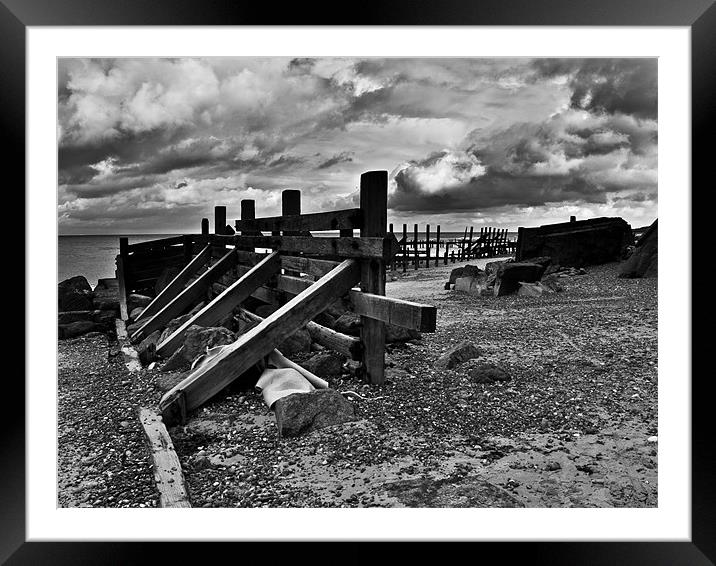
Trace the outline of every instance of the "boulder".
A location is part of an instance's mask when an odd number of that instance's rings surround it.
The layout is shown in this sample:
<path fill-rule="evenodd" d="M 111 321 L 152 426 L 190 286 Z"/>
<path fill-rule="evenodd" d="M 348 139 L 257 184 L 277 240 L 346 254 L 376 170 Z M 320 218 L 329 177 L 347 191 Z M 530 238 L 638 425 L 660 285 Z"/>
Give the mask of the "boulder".
<path fill-rule="evenodd" d="M 206 352 L 207 348 L 212 348 L 216 346 L 225 345 L 233 343 L 236 339 L 235 335 L 228 330 L 222 327 L 203 327 L 196 325 L 192 325 L 187 329 L 184 337 L 183 350 L 183 355 L 190 364 L 196 357 Z"/>
<path fill-rule="evenodd" d="M 118 290 L 118 280 L 115 278 L 100 278 L 94 290 L 101 289 L 113 289 Z"/>
<path fill-rule="evenodd" d="M 320 313 L 314 317 L 313 321 L 322 326 L 333 329 L 337 319 L 325 311 Z"/>
<path fill-rule="evenodd" d="M 131 293 L 127 298 L 127 308 L 130 313 L 135 309 L 139 307 L 145 308 L 152 302 L 153 298 L 142 294 Z"/>
<path fill-rule="evenodd" d="M 534 297 L 540 297 L 543 293 L 548 292 L 546 293 L 553 292 L 542 286 L 540 282 L 528 283 L 524 282 L 520 282 L 519 287 L 517 291 L 517 295 L 521 296 Z"/>
<path fill-rule="evenodd" d="M 156 389 L 160 391 L 165 392 L 169 391 L 181 382 L 186 376 L 180 372 L 179 374 L 161 375 L 157 376 L 154 384 Z"/>
<path fill-rule="evenodd" d="M 494 296 L 503 296 L 513 293 L 518 290 L 520 282 L 532 283 L 538 281 L 541 277 L 545 269 L 542 265 L 524 262 L 504 263 L 497 271 L 494 286 Z"/>
<path fill-rule="evenodd" d="M 94 322 L 86 320 L 79 320 L 81 321 L 71 322 L 67 324 L 62 324 L 58 325 L 58 338 L 63 339 L 71 338 L 85 334 L 96 329 L 96 325 Z"/>
<path fill-rule="evenodd" d="M 334 330 L 341 333 L 353 336 L 359 336 L 362 325 L 360 316 L 351 312 L 344 312 L 336 321 L 334 325 Z"/>
<path fill-rule="evenodd" d="M 92 320 L 103 330 L 108 331 L 115 330 L 116 326 L 116 320 L 118 317 L 116 311 L 102 310 L 94 310 L 93 313 Z"/>
<path fill-rule="evenodd" d="M 463 267 L 462 277 L 477 277 L 485 273 L 485 272 L 478 267 L 468 264 Z"/>
<path fill-rule="evenodd" d="M 94 292 L 93 303 L 94 309 L 101 310 L 119 311 L 119 293 L 118 289 L 98 289 Z"/>
<path fill-rule="evenodd" d="M 532 257 L 525 260 L 525 261 L 543 266 L 545 269 L 552 264 L 552 258 L 548 256 L 542 256 L 540 257 Z"/>
<path fill-rule="evenodd" d="M 71 311 L 79 311 L 92 310 L 93 306 L 92 298 L 93 296 L 93 291 L 87 280 L 84 276 L 76 276 L 63 281 L 58 284 L 58 309 L 60 312 Z"/>
<path fill-rule="evenodd" d="M 143 365 L 147 365 L 156 359 L 156 349 L 161 333 L 158 329 L 142 340 L 136 348 L 140 361 Z"/>
<path fill-rule="evenodd" d="M 129 317 L 130 319 L 134 320 L 139 317 L 139 316 L 143 311 L 145 307 L 136 307 L 130 312 Z"/>
<path fill-rule="evenodd" d="M 452 269 L 450 274 L 448 283 L 451 284 L 455 284 L 458 278 L 463 276 L 463 272 L 464 268 L 462 267 L 458 267 L 453 269 Z"/>
<path fill-rule="evenodd" d="M 482 352 L 474 345 L 467 341 L 463 341 L 439 357 L 434 366 L 440 369 L 451 369 L 464 362 L 481 356 Z"/>
<path fill-rule="evenodd" d="M 58 312 L 58 324 L 62 325 L 72 323 L 72 322 L 92 320 L 93 316 L 93 311 L 89 310 L 84 310 L 80 311 L 74 311 Z"/>
<path fill-rule="evenodd" d="M 342 298 L 335 301 L 330 305 L 326 308 L 325 312 L 329 314 L 336 319 L 340 318 L 342 315 L 350 310 L 348 302 Z"/>
<path fill-rule="evenodd" d="M 161 368 L 161 371 L 165 372 L 174 371 L 182 371 L 190 368 L 190 363 L 187 359 L 184 354 L 184 347 L 183 345 L 175 351 Z"/>
<path fill-rule="evenodd" d="M 300 328 L 280 344 L 277 348 L 283 355 L 290 357 L 296 354 L 306 352 L 310 352 L 311 344 L 311 338 L 309 332 L 304 328 Z"/>
<path fill-rule="evenodd" d="M 345 399 L 340 393 L 332 389 L 321 389 L 306 393 L 295 393 L 277 400 L 274 405 L 279 438 L 296 437 L 323 428 L 357 420 L 353 404 Z"/>
<path fill-rule="evenodd" d="M 511 377 L 505 369 L 497 365 L 489 363 L 479 363 L 470 369 L 468 373 L 469 377 L 476 383 L 492 383 L 498 381 L 507 381 L 511 380 Z"/>
<path fill-rule="evenodd" d="M 340 376 L 342 372 L 343 365 L 346 360 L 345 356 L 332 351 L 325 350 L 316 354 L 302 364 L 304 368 L 318 376 L 327 379 Z"/>
<path fill-rule="evenodd" d="M 550 275 L 543 276 L 540 282 L 545 289 L 546 290 L 554 292 L 560 292 L 565 289 L 557 276 L 553 274 Z"/>
<path fill-rule="evenodd" d="M 418 331 L 410 329 L 387 323 L 385 326 L 385 339 L 386 343 L 393 343 L 406 342 L 411 340 L 422 339 L 422 334 Z"/>
<path fill-rule="evenodd" d="M 506 260 L 502 260 L 496 261 L 486 263 L 485 268 L 485 272 L 488 276 L 496 274 L 505 264 L 510 263 Z"/>
<path fill-rule="evenodd" d="M 181 326 L 193 316 L 189 312 L 188 314 L 172 319 L 167 325 L 163 331 L 159 341 L 159 344 L 163 342 Z"/>
<path fill-rule="evenodd" d="M 487 289 L 487 278 L 483 276 L 484 277 L 461 277 L 456 280 L 454 291 L 463 292 L 470 294 L 479 295 L 484 294 Z"/>
<path fill-rule="evenodd" d="M 621 266 L 620 278 L 654 278 L 658 276 L 658 227 L 656 219 L 635 245 L 633 253 L 629 257 Z"/>

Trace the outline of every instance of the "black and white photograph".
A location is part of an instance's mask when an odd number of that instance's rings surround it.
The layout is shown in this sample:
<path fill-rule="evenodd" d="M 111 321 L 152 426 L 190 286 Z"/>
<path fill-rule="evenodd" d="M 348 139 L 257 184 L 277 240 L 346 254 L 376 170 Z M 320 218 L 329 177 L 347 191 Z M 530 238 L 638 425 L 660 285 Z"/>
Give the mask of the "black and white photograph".
<path fill-rule="evenodd" d="M 658 334 L 659 60 L 655 57 L 186 57 L 58 57 L 57 62 L 57 506 L 61 508 L 657 508 L 659 504 Z"/>

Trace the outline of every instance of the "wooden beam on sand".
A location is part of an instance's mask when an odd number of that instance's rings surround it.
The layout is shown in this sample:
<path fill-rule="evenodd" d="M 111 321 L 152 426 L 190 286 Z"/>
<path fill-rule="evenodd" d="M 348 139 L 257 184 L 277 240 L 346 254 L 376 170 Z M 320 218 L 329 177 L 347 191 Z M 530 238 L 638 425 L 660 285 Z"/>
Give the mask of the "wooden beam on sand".
<path fill-rule="evenodd" d="M 201 299 L 211 285 L 215 281 L 230 269 L 237 265 L 237 257 L 234 250 L 230 250 L 218 261 L 176 296 L 131 336 L 131 340 L 135 343 L 143 339 L 156 330 L 163 328 L 172 319 L 179 316 Z"/>
<path fill-rule="evenodd" d="M 155 482 L 160 495 L 160 508 L 186 508 L 191 507 L 186 488 L 182 469 L 171 439 L 164 424 L 158 415 L 146 408 L 139 408 L 138 416 L 145 433 L 145 437 L 151 453 Z"/>
<path fill-rule="evenodd" d="M 346 260 L 320 280 L 274 312 L 255 327 L 246 332 L 214 358 L 194 371 L 164 396 L 159 404 L 165 424 L 182 420 L 187 413 L 203 404 L 262 358 L 267 355 L 279 344 L 323 310 L 329 302 L 343 295 L 360 280 L 360 264 L 353 260 Z"/>
<path fill-rule="evenodd" d="M 153 300 L 142 312 L 136 319 L 135 323 L 149 318 L 157 313 L 173 299 L 186 285 L 189 281 L 210 259 L 212 250 L 210 245 L 206 245 L 203 250 L 192 259 Z"/>
<path fill-rule="evenodd" d="M 275 252 L 266 257 L 231 284 L 220 294 L 187 321 L 161 343 L 157 347 L 157 356 L 166 357 L 174 352 L 181 344 L 188 328 L 193 325 L 197 325 L 206 327 L 212 326 L 225 318 L 242 302 L 250 296 L 252 292 L 280 270 L 280 255 Z"/>

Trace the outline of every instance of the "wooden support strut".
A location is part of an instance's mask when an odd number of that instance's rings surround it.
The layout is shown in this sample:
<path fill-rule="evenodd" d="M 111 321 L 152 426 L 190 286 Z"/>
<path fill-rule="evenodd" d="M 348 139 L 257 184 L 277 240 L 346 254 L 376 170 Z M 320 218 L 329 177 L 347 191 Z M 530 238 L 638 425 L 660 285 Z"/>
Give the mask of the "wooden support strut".
<path fill-rule="evenodd" d="M 154 331 L 164 327 L 172 319 L 179 316 L 199 300 L 206 292 L 212 283 L 227 271 L 237 265 L 237 257 L 234 250 L 229 250 L 221 259 L 175 297 L 131 336 L 131 340 L 135 343 L 145 338 Z"/>
<path fill-rule="evenodd" d="M 193 372 L 164 396 L 160 402 L 160 408 L 165 423 L 172 423 L 182 419 L 182 415 L 196 408 L 215 395 L 259 360 L 268 354 L 280 343 L 323 310 L 333 298 L 343 295 L 360 280 L 360 265 L 354 260 L 345 260 L 327 275 L 277 310 L 262 322 L 239 337 L 237 341 L 225 347 L 221 353 Z"/>
<path fill-rule="evenodd" d="M 181 344 L 188 328 L 193 325 L 206 327 L 212 326 L 225 318 L 258 287 L 279 271 L 280 267 L 280 255 L 275 252 L 266 257 L 240 277 L 218 296 L 176 330 L 160 344 L 157 347 L 157 356 L 166 357 L 174 352 Z"/>
<path fill-rule="evenodd" d="M 141 313 L 134 321 L 137 322 L 148 319 L 156 314 L 174 298 L 186 285 L 189 281 L 210 259 L 212 250 L 210 245 L 206 245 L 200 253 L 195 256 L 153 300 Z"/>

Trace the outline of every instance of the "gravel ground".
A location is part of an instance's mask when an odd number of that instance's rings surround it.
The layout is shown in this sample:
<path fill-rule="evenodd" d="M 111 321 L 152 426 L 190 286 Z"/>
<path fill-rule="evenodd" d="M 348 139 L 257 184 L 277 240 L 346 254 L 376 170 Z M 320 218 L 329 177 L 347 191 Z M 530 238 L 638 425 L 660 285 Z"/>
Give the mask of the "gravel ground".
<path fill-rule="evenodd" d="M 367 506 L 568 507 L 640 507 L 657 505 L 657 282 L 653 280 L 619 280 L 616 264 L 591 267 L 586 275 L 564 279 L 565 291 L 541 297 L 478 297 L 442 290 L 453 265 L 396 274 L 386 294 L 438 306 L 437 331 L 415 342 L 389 348 L 386 386 L 374 389 L 347 375 L 330 385 L 340 391 L 355 390 L 366 398 L 353 400 L 360 420 L 295 439 L 278 440 L 274 417 L 256 393 L 231 387 L 170 432 L 182 464 L 194 507 L 360 507 Z M 60 420 L 61 502 L 78 500 L 62 487 L 74 473 L 63 474 L 62 461 L 90 452 L 99 454 L 88 480 L 99 482 L 97 488 L 79 490 L 85 504 L 155 505 L 147 454 L 134 460 L 142 445 L 133 408 L 139 402 L 156 402 L 162 392 L 152 386 L 173 379 L 147 370 L 118 392 L 120 398 L 106 397 L 110 385 L 129 378 L 118 368 L 105 377 L 108 353 L 90 355 L 90 350 L 103 347 L 99 338 L 72 340 L 60 345 L 60 410 L 69 413 Z M 441 353 L 466 339 L 483 351 L 478 361 L 499 364 L 513 377 L 510 381 L 478 385 L 467 376 L 473 361 L 451 370 L 437 370 L 433 365 Z M 92 386 L 68 389 L 79 380 L 80 368 L 62 367 L 62 351 L 71 358 L 84 348 L 102 379 L 93 378 Z M 133 452 L 127 473 L 119 455 L 126 450 Z M 94 425 L 107 415 L 107 426 Z M 67 432 L 70 425 L 82 432 Z M 135 492 L 127 496 L 128 483 Z"/>

